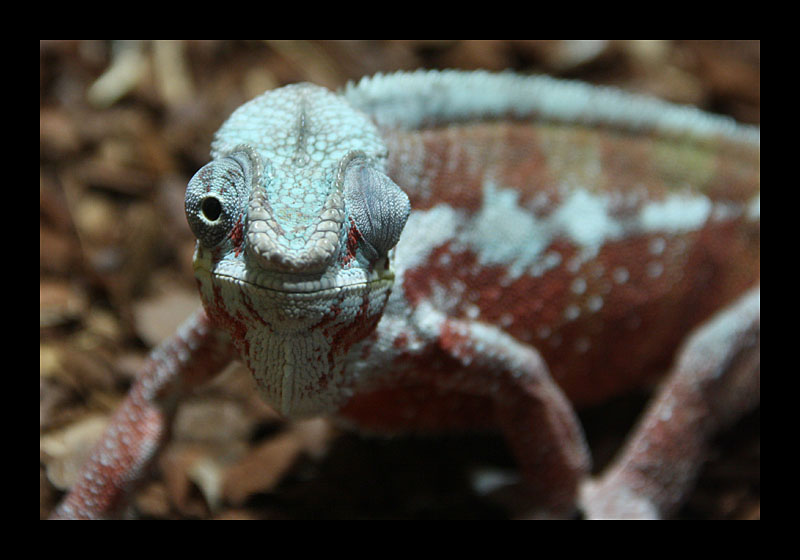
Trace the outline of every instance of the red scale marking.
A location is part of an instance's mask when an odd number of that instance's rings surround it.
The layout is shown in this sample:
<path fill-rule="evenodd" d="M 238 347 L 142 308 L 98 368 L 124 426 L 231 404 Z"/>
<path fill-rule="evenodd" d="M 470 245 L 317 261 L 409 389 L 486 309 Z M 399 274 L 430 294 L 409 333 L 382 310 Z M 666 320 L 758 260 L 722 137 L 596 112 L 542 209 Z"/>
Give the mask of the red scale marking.
<path fill-rule="evenodd" d="M 356 252 L 360 241 L 362 237 L 355 224 L 352 218 L 350 218 L 351 227 L 348 231 L 346 249 L 342 257 L 342 264 L 346 265 L 356 258 Z"/>
<path fill-rule="evenodd" d="M 760 161 L 753 162 L 753 156 L 750 152 L 746 154 L 740 154 L 740 157 L 717 158 L 715 170 L 708 185 L 705 189 L 710 197 L 717 199 L 729 200 L 747 204 L 754 195 L 753 187 L 760 185 Z"/>
<path fill-rule="evenodd" d="M 422 131 L 420 135 L 425 155 L 424 168 L 431 173 L 427 176 L 433 188 L 425 197 L 415 197 L 415 192 L 408 192 L 412 208 L 418 210 L 427 209 L 437 204 L 444 203 L 456 207 L 475 209 L 481 207 L 483 174 L 478 168 L 470 168 L 468 158 L 464 153 L 464 148 L 458 143 L 454 142 L 455 138 L 442 131 Z M 443 189 L 436 189 L 438 185 L 447 186 Z M 447 160 L 448 165 L 442 165 Z"/>
<path fill-rule="evenodd" d="M 391 385 L 364 392 L 360 392 L 347 402 L 338 414 L 363 427 L 383 432 L 423 433 L 427 434 L 440 431 L 488 429 L 495 425 L 493 402 L 489 397 L 441 390 L 437 386 L 462 370 L 463 366 L 456 360 L 442 352 L 436 351 L 417 356 L 410 360 L 406 357 L 399 359 L 398 370 L 393 375 Z"/>
<path fill-rule="evenodd" d="M 229 236 L 234 246 L 235 250 L 235 256 L 238 257 L 241 253 L 244 236 L 243 229 L 243 215 L 240 215 L 230 233 Z"/>
<path fill-rule="evenodd" d="M 710 224 L 699 233 L 677 237 L 643 236 L 606 244 L 592 262 L 586 264 L 575 274 L 566 266 L 577 250 L 563 239 L 554 243 L 547 249 L 562 254 L 562 264 L 539 277 L 522 276 L 498 290 L 506 269 L 501 266 L 479 266 L 476 254 L 466 251 L 451 255 L 449 262 L 459 262 L 459 267 L 443 265 L 442 255 L 450 251 L 449 244 L 437 248 L 421 266 L 405 272 L 403 290 L 412 307 L 431 296 L 435 287 L 451 285 L 454 281 L 463 281 L 472 300 L 466 303 L 480 308 L 478 320 L 497 325 L 520 341 L 528 342 L 542 353 L 554 376 L 572 400 L 580 405 L 596 402 L 637 384 L 645 377 L 659 373 L 668 366 L 674 352 L 687 331 L 752 284 L 753 267 L 758 268 L 760 262 L 759 245 L 743 223 Z M 661 255 L 652 255 L 649 248 L 656 237 L 665 239 L 665 249 Z M 578 276 L 586 281 L 584 293 L 575 293 L 571 287 Z M 581 313 L 571 321 L 564 315 L 569 305 L 577 305 Z M 623 284 L 614 280 L 614 271 L 623 267 L 629 276 Z M 601 309 L 590 310 L 587 302 L 596 295 L 602 298 Z M 653 262 L 660 263 L 664 271 L 655 278 L 648 267 Z M 467 307 L 457 307 L 454 315 L 468 320 Z M 540 337 L 536 330 L 542 327 L 550 329 L 549 337 Z M 514 320 L 503 325 L 503 315 L 511 315 Z"/>
<path fill-rule="evenodd" d="M 393 347 L 400 349 L 405 349 L 408 344 L 408 335 L 405 333 L 399 333 L 393 341 Z"/>
<path fill-rule="evenodd" d="M 555 241 L 547 250 L 561 254 L 561 265 L 539 277 L 522 277 L 503 287 L 500 282 L 506 273 L 503 266 L 481 267 L 472 252 L 451 253 L 449 243 L 435 249 L 418 268 L 405 272 L 403 290 L 412 307 L 431 297 L 435 286 L 449 286 L 458 279 L 468 288 L 454 315 L 467 319 L 469 308 L 480 310 L 479 320 L 499 325 L 508 333 L 540 350 L 554 375 L 577 405 L 597 402 L 666 369 L 685 332 L 753 283 L 760 267 L 760 226 L 743 220 L 721 224 L 712 222 L 697 234 L 679 236 L 659 235 L 641 236 L 606 244 L 592 263 L 586 263 L 576 275 L 567 268 L 577 249 L 565 241 Z M 486 178 L 518 191 L 521 205 L 541 217 L 556 208 L 560 200 L 554 178 L 566 166 L 571 170 L 591 169 L 599 157 L 600 171 L 587 178 L 595 191 L 620 194 L 613 215 L 622 219 L 637 214 L 646 200 L 661 200 L 671 191 L 685 188 L 679 167 L 664 164 L 664 141 L 647 135 L 604 128 L 593 130 L 568 125 L 509 123 L 487 123 L 462 126 L 456 125 L 413 132 L 386 132 L 391 153 L 423 153 L 425 160 L 415 176 L 406 176 L 414 166 L 403 166 L 403 158 L 389 159 L 389 176 L 405 179 L 413 209 L 426 210 L 442 202 L 471 213 L 480 209 Z M 697 187 L 712 199 L 746 204 L 757 193 L 759 166 L 751 150 L 720 142 L 708 147 L 698 165 L 711 165 L 708 184 Z M 656 236 L 666 243 L 663 254 L 655 255 L 649 250 Z M 577 147 L 570 162 L 558 147 L 564 143 Z M 584 293 L 574 293 L 571 286 L 578 276 L 587 283 Z M 579 316 L 570 321 L 564 314 L 569 305 L 578 305 Z M 602 297 L 601 309 L 589 310 L 589 297 Z M 625 282 L 615 281 L 614 270 L 624 269 Z M 432 366 L 424 364 L 421 371 L 429 372 Z"/>
<path fill-rule="evenodd" d="M 473 212 L 480 208 L 485 180 L 491 179 L 500 185 L 516 189 L 520 197 L 520 205 L 538 213 L 543 210 L 536 205 L 545 197 L 551 202 L 544 208 L 545 213 L 556 208 L 560 198 L 557 177 L 565 167 L 574 170 L 595 168 L 594 158 L 599 157 L 600 169 L 587 178 L 589 188 L 597 192 L 634 193 L 648 200 L 661 200 L 668 192 L 683 189 L 691 172 L 678 165 L 671 166 L 664 161 L 663 148 L 666 141 L 644 134 L 605 128 L 590 129 L 567 125 L 493 122 L 397 133 L 388 130 L 385 134 L 391 153 L 424 153 L 422 169 L 417 176 L 407 176 L 409 168 L 401 157 L 389 158 L 389 174 L 405 187 L 414 209 L 425 210 L 442 203 Z M 696 164 L 709 166 L 708 184 L 695 186 L 712 199 L 745 203 L 758 191 L 760 167 L 752 150 L 720 141 L 701 155 L 707 159 Z M 570 144 L 575 161 L 566 161 L 562 144 Z M 674 142 L 676 148 L 680 153 L 680 143 Z M 695 145 L 696 150 L 706 149 Z"/>
<path fill-rule="evenodd" d="M 332 370 L 337 361 L 337 357 L 345 355 L 354 344 L 362 340 L 375 329 L 380 318 L 381 314 L 368 315 L 369 303 L 369 298 L 364 296 L 355 318 L 346 324 L 336 324 L 334 316 L 329 319 L 334 324 L 330 327 L 323 327 L 326 336 L 332 343 L 328 358 Z M 336 316 L 341 310 L 337 303 Z"/>
<path fill-rule="evenodd" d="M 273 330 L 270 324 L 262 318 L 261 314 L 258 311 L 256 305 L 254 305 L 251 298 L 243 290 L 241 293 L 242 303 L 250 313 L 253 318 L 262 325 L 266 327 L 268 333 L 271 333 Z"/>
<path fill-rule="evenodd" d="M 248 357 L 250 348 L 247 338 L 248 327 L 247 323 L 244 319 L 231 315 L 227 310 L 224 299 L 221 293 L 221 287 L 214 283 L 212 287 L 214 295 L 213 302 L 204 302 L 206 311 L 214 324 L 226 330 L 230 335 L 232 341 L 244 360 Z"/>
<path fill-rule="evenodd" d="M 663 177 L 662 171 L 654 166 L 653 150 L 655 146 L 653 139 L 642 138 L 640 135 L 618 131 L 608 131 L 606 136 L 598 136 L 598 132 L 591 131 L 591 142 L 598 148 L 602 171 L 596 179 L 600 183 L 597 190 L 620 192 L 629 192 L 634 190 L 645 198 L 651 200 L 659 198 L 672 186 L 670 178 Z"/>
<path fill-rule="evenodd" d="M 561 196 L 558 190 L 558 181 L 547 162 L 546 154 L 542 151 L 538 132 L 529 126 L 516 124 L 492 126 L 498 129 L 495 133 L 491 128 L 483 133 L 490 138 L 477 138 L 476 142 L 493 142 L 492 135 L 499 135 L 501 144 L 493 149 L 503 154 L 501 162 L 488 161 L 483 163 L 489 165 L 494 164 L 498 171 L 498 184 L 519 186 L 521 206 L 533 209 L 531 202 L 534 195 L 540 196 L 546 194 L 551 202 L 545 212 L 537 211 L 537 216 L 542 218 L 556 208 Z"/>
<path fill-rule="evenodd" d="M 211 179 L 213 178 L 213 169 L 205 165 L 198 173 L 198 180 L 206 186 L 206 192 L 210 192 L 212 183 Z"/>

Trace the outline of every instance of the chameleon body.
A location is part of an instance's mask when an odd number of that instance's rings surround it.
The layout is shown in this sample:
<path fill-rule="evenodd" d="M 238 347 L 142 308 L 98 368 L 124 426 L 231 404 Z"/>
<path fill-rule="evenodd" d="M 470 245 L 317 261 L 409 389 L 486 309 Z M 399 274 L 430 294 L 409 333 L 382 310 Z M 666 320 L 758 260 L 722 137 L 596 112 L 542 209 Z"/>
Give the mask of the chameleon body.
<path fill-rule="evenodd" d="M 662 516 L 674 510 L 702 459 L 703 441 L 730 418 L 758 404 L 760 329 L 760 130 L 692 109 L 576 83 L 485 72 L 414 72 L 372 77 L 336 93 L 303 83 L 268 92 L 239 108 L 218 131 L 212 146 L 212 162 L 196 173 L 187 190 L 187 218 L 198 239 L 194 266 L 205 311 L 192 321 L 220 328 L 254 375 L 259 392 L 275 409 L 290 418 L 330 413 L 372 431 L 431 431 L 493 427 L 501 429 L 519 460 L 535 515 L 569 515 L 578 503 L 581 484 L 588 516 Z M 627 450 L 606 477 L 588 484 L 589 457 L 573 407 L 596 403 L 652 380 L 676 363 Z M 105 507 L 84 508 L 80 481 L 59 512 L 63 516 L 107 515 Z M 689 466 L 679 475 L 662 471 L 665 463 L 681 459 Z M 222 345 L 207 334 L 194 342 L 199 348 Z"/>

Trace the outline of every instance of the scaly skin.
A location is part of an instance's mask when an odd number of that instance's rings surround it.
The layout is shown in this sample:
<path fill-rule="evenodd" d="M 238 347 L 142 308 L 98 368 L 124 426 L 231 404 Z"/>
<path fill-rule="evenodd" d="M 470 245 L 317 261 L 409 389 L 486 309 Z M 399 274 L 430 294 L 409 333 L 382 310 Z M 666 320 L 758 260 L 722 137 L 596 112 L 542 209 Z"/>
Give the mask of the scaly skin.
<path fill-rule="evenodd" d="M 572 515 L 583 484 L 583 509 L 591 517 L 655 517 L 669 515 L 690 487 L 708 438 L 733 418 L 758 404 L 760 329 L 760 131 L 693 110 L 584 85 L 506 75 L 419 72 L 366 79 L 337 95 L 305 83 L 267 93 L 238 109 L 215 135 L 211 162 L 197 173 L 187 188 L 187 217 L 198 239 L 194 265 L 209 322 L 225 331 L 269 404 L 289 418 L 333 413 L 355 425 L 379 431 L 431 431 L 484 427 L 500 428 L 520 463 L 533 516 Z M 608 475 L 588 483 L 590 459 L 573 406 L 595 403 L 650 381 L 675 360 L 676 364 L 625 451 Z M 106 491 L 110 481 L 97 481 L 97 455 L 82 483 L 70 495 L 60 514 L 91 517 L 111 513 L 107 504 L 89 504 L 87 494 Z M 678 475 L 665 466 L 682 464 Z M 135 441 L 159 439 L 137 434 Z M 225 356 L 210 361 L 221 368 Z"/>

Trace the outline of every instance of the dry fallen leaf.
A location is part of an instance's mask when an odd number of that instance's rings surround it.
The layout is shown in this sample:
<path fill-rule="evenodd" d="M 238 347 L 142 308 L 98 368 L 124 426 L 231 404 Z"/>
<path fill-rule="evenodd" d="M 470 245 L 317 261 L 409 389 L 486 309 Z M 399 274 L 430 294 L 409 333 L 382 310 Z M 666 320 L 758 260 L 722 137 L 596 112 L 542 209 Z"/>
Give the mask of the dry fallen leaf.
<path fill-rule="evenodd" d="M 263 443 L 254 449 L 241 461 L 227 469 L 223 486 L 223 495 L 227 503 L 240 507 L 251 494 L 272 491 L 303 451 L 317 457 L 323 454 L 334 433 L 329 421 L 322 419 L 312 419 L 291 424 L 288 429 Z"/>
<path fill-rule="evenodd" d="M 93 414 L 64 428 L 50 432 L 40 437 L 40 452 L 44 454 L 48 480 L 59 490 L 65 490 L 71 487 L 77 480 L 80 467 L 86 462 L 92 449 L 102 434 L 107 424 L 109 417 L 105 415 Z"/>

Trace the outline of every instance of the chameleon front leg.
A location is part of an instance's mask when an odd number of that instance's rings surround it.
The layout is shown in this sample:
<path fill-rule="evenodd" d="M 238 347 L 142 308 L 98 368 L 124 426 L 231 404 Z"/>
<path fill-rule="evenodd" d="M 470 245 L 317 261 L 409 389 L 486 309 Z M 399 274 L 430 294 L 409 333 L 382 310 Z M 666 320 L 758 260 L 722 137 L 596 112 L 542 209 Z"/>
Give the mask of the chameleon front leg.
<path fill-rule="evenodd" d="M 714 434 L 760 403 L 760 287 L 755 287 L 696 330 L 679 352 L 674 368 L 667 377 L 639 424 L 613 464 L 595 481 L 588 482 L 582 491 L 583 508 L 588 518 L 658 518 L 668 516 L 676 510 L 691 487 L 707 452 L 707 445 Z"/>
<path fill-rule="evenodd" d="M 112 517 L 119 514 L 132 487 L 145 471 L 163 443 L 168 430 L 176 398 L 181 392 L 207 380 L 222 369 L 233 358 L 233 350 L 227 336 L 213 326 L 205 311 L 200 309 L 184 322 L 175 335 L 154 349 L 121 407 L 116 411 L 71 490 L 50 516 L 55 519 L 92 519 Z"/>
<path fill-rule="evenodd" d="M 495 327 L 475 322 L 447 319 L 442 326 L 439 341 L 441 348 L 461 363 L 463 369 L 445 383 L 445 389 L 487 394 L 493 402 L 494 420 L 503 432 L 521 468 L 524 479 L 523 486 L 536 510 L 527 513 L 535 517 L 556 517 L 569 516 L 575 511 L 579 486 L 589 474 L 590 456 L 580 423 L 571 404 L 550 375 L 544 360 L 535 349 L 519 342 Z"/>

